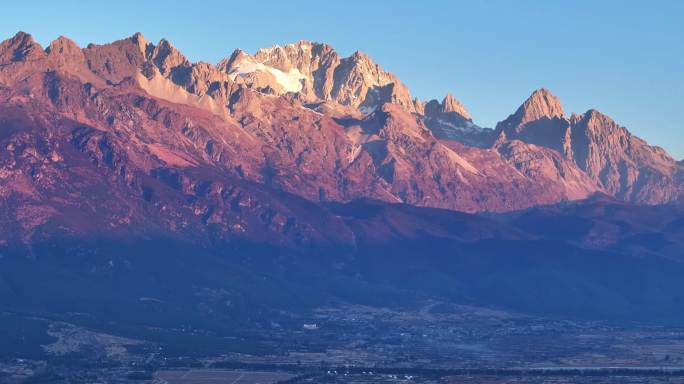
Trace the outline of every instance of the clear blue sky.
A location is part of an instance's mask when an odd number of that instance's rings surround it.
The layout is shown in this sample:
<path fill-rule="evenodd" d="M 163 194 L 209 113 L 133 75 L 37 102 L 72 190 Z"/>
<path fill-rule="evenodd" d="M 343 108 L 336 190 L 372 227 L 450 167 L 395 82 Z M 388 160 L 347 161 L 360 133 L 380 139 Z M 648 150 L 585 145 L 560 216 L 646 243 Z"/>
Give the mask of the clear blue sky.
<path fill-rule="evenodd" d="M 238 47 L 253 52 L 258 48 L 305 39 L 330 43 L 346 56 L 357 49 L 366 52 L 386 69 L 398 75 L 409 87 L 413 94 L 423 99 L 440 98 L 450 91 L 466 105 L 478 124 L 491 127 L 511 113 L 536 87 L 546 87 L 561 98 L 567 112 L 583 112 L 590 108 L 599 109 L 650 142 L 664 147 L 678 159 L 684 158 L 684 0 L 641 1 L 585 0 L 561 1 L 494 0 L 482 1 L 296 1 L 109 1 L 105 2 L 65 1 L 34 1 L 3 3 L 0 15 L 0 38 L 8 38 L 21 29 L 30 33 L 43 45 L 60 35 L 68 36 L 83 46 L 90 42 L 103 43 L 141 32 L 151 41 L 166 37 L 192 60 L 215 63 Z"/>

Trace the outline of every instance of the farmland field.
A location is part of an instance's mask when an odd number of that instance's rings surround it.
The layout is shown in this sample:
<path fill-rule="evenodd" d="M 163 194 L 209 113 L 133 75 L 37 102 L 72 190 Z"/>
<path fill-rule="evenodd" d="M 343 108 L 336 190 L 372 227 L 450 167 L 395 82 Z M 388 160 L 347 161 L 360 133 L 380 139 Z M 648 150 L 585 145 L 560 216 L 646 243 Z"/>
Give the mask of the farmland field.
<path fill-rule="evenodd" d="M 277 372 L 243 371 L 233 370 L 194 369 L 192 369 L 194 370 L 172 370 L 160 371 L 155 374 L 157 378 L 171 384 L 270 384 L 285 380 L 293 376 L 287 373 Z"/>

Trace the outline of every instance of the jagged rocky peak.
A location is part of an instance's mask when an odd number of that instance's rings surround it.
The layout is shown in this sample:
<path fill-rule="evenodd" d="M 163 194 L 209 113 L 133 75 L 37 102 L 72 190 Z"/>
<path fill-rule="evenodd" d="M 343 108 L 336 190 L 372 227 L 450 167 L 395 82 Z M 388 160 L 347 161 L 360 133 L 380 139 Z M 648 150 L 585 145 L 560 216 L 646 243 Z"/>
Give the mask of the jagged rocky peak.
<path fill-rule="evenodd" d="M 554 149 L 570 160 L 573 156 L 571 142 L 570 122 L 566 117 L 560 100 L 546 88 L 541 88 L 533 92 L 514 113 L 505 120 L 497 124 L 496 128 L 497 138 L 496 143 L 501 143 L 507 140 L 516 139 L 528 143 Z"/>
<path fill-rule="evenodd" d="M 563 147 L 569 123 L 559 99 L 546 88 L 542 88 L 533 92 L 513 114 L 497 124 L 496 131 L 500 137 L 499 141 L 507 139 L 519 139 L 533 144 L 542 145 L 558 150 L 563 153 L 568 149 Z"/>
<path fill-rule="evenodd" d="M 82 51 L 88 64 L 88 70 L 101 79 L 110 84 L 120 84 L 127 79 L 137 81 L 142 88 L 155 96 L 169 100 L 179 100 L 187 97 L 177 94 L 177 89 L 173 88 L 174 84 L 198 96 L 202 96 L 210 92 L 225 102 L 232 81 L 224 74 L 220 72 L 212 65 L 205 63 L 192 63 L 166 39 L 161 39 L 157 45 L 151 43 L 139 32 L 127 38 L 102 45 L 90 44 Z M 140 78 L 141 73 L 145 79 Z"/>
<path fill-rule="evenodd" d="M 413 103 L 408 90 L 393 74 L 385 71 L 367 55 L 361 51 L 357 51 L 349 57 L 342 59 L 339 66 L 335 70 L 335 82 L 332 93 L 332 99 L 344 105 L 350 105 L 356 107 L 362 106 L 367 111 L 377 109 L 382 103 L 389 102 L 402 106 L 405 110 L 414 111 Z"/>
<path fill-rule="evenodd" d="M 413 103 L 413 107 L 416 113 L 420 115 L 425 115 L 425 111 L 426 103 L 418 98 L 414 96 Z"/>
<path fill-rule="evenodd" d="M 135 44 L 136 44 L 140 51 L 143 55 L 146 55 L 147 51 L 148 45 L 149 44 L 147 40 L 142 34 L 141 32 L 137 32 L 128 39 Z"/>
<path fill-rule="evenodd" d="M 81 49 L 76 42 L 64 36 L 61 36 L 56 39 L 52 41 L 46 50 L 47 53 L 51 55 L 70 56 L 82 56 Z"/>
<path fill-rule="evenodd" d="M 39 57 L 44 55 L 42 47 L 36 42 L 30 34 L 20 31 L 15 36 L 0 43 L 0 63 L 6 63 L 16 61 L 24 61 Z"/>
<path fill-rule="evenodd" d="M 596 180 L 611 194 L 622 199 L 652 203 L 673 200 L 682 190 L 675 177 L 677 169 L 676 161 L 662 148 L 650 145 L 599 111 L 593 109 L 572 119 L 572 144 L 575 160 L 579 167 Z"/>
<path fill-rule="evenodd" d="M 448 113 L 452 112 L 457 113 L 467 119 L 471 119 L 470 115 L 461 102 L 454 97 L 452 93 L 448 93 L 446 97 L 443 100 L 441 105 L 443 112 Z"/>
<path fill-rule="evenodd" d="M 266 54 L 261 50 L 257 53 L 259 57 L 250 55 L 239 49 L 235 50 L 230 57 L 221 61 L 217 66 L 218 70 L 229 75 L 231 79 L 237 83 L 244 84 L 249 87 L 264 91 L 268 90 L 267 93 L 274 93 L 280 95 L 290 92 L 299 92 L 303 90 L 306 77 L 298 68 L 292 66 L 290 61 L 282 52 L 280 48 L 270 48 L 267 52 L 272 53 L 272 57 Z M 276 62 L 278 65 L 271 65 Z"/>
<path fill-rule="evenodd" d="M 236 49 L 229 58 L 224 59 L 216 67 L 223 72 L 241 75 L 256 64 L 260 64 L 256 70 L 248 73 L 259 72 L 268 72 L 268 68 L 288 73 L 296 69 L 303 76 L 315 80 L 306 85 L 312 85 L 317 79 L 317 73 L 321 68 L 325 72 L 326 68 L 336 66 L 339 62 L 339 57 L 332 47 L 326 44 L 317 43 L 306 40 L 301 40 L 295 43 L 283 46 L 275 45 L 269 48 L 260 48 L 253 56 L 240 49 Z M 314 92 L 313 87 L 304 87 L 299 93 Z M 316 89 L 318 98 L 322 98 L 323 94 L 319 94 Z"/>
<path fill-rule="evenodd" d="M 241 49 L 239 48 L 232 51 L 231 55 L 221 60 L 216 66 L 217 69 L 227 73 L 229 72 L 234 64 L 235 63 L 244 59 L 250 55 Z"/>
<path fill-rule="evenodd" d="M 642 139 L 634 135 L 626 128 L 620 125 L 610 117 L 593 108 L 581 115 L 577 115 L 575 119 L 571 119 L 574 138 L 584 136 L 584 140 L 575 140 L 581 142 L 587 142 L 591 144 L 605 147 L 607 152 L 613 154 L 624 151 L 624 155 L 632 158 L 631 162 L 637 163 L 642 162 L 648 162 L 651 168 L 664 169 L 668 167 L 672 167 L 675 161 L 663 148 L 649 145 Z"/>
<path fill-rule="evenodd" d="M 147 61 L 147 57 L 148 43 L 141 33 L 137 33 L 130 37 L 110 43 L 101 45 L 95 44 L 89 44 L 83 51 L 89 67 L 92 72 L 107 82 L 113 84 L 121 83 L 125 78 L 134 78 Z"/>
<path fill-rule="evenodd" d="M 228 58 L 221 61 L 218 65 L 218 69 L 230 75 L 235 81 L 257 89 L 267 90 L 272 93 L 281 94 L 292 92 L 302 95 L 305 101 L 333 101 L 343 105 L 358 108 L 367 113 L 375 110 L 385 102 L 398 104 L 408 111 L 415 112 L 415 104 L 407 89 L 394 75 L 385 71 L 367 55 L 359 51 L 343 59 L 330 45 L 303 40 L 291 44 L 259 49 L 254 55 L 250 55 L 241 50 L 237 50 Z"/>
<path fill-rule="evenodd" d="M 519 109 L 522 118 L 521 123 L 537 120 L 543 118 L 547 118 L 551 119 L 556 118 L 563 118 L 565 114 L 564 110 L 559 98 L 554 95 L 546 88 L 539 88 L 541 89 L 535 90 Z"/>
<path fill-rule="evenodd" d="M 612 118 L 606 115 L 595 109 L 591 109 L 581 115 L 577 115 L 577 122 L 584 122 L 587 126 L 606 129 L 615 130 L 619 129 L 620 127 Z"/>
<path fill-rule="evenodd" d="M 320 63 L 316 58 L 324 55 L 327 53 L 335 52 L 333 48 L 326 44 L 318 43 L 305 40 L 301 40 L 295 43 L 289 44 L 283 46 L 275 45 L 270 48 L 260 48 L 254 56 L 257 61 L 269 66 L 285 71 L 295 68 L 304 73 L 309 73 L 316 69 Z"/>
<path fill-rule="evenodd" d="M 546 88 L 540 88 L 532 93 L 515 112 L 506 119 L 497 125 L 497 130 L 501 131 L 510 136 L 521 133 L 529 123 L 533 123 L 540 120 L 549 121 L 556 119 L 564 119 L 565 113 L 559 98 L 554 95 Z"/>
<path fill-rule="evenodd" d="M 441 102 L 434 99 L 425 104 L 423 110 L 423 121 L 436 137 L 441 139 L 458 141 L 469 146 L 484 148 L 489 147 L 495 138 L 494 131 L 490 128 L 483 128 L 473 123 L 472 118 L 461 102 L 456 99 L 450 92 Z"/>
<path fill-rule="evenodd" d="M 173 68 L 180 66 L 189 66 L 190 64 L 189 60 L 184 56 L 166 39 L 161 39 L 159 43 L 155 46 L 148 46 L 147 51 L 147 56 L 159 69 L 161 74 L 168 75 Z"/>
<path fill-rule="evenodd" d="M 428 102 L 425 106 L 425 115 L 444 114 L 448 114 L 453 113 L 466 120 L 472 120 L 469 113 L 461 102 L 454 97 L 452 93 L 448 93 L 444 98 L 441 103 L 434 99 Z"/>
<path fill-rule="evenodd" d="M 562 154 L 564 158 L 573 162 L 600 187 L 612 195 L 626 200 L 652 203 L 672 200 L 676 196 L 681 193 L 682 187 L 672 178 L 676 171 L 675 161 L 661 148 L 648 145 L 645 141 L 631 133 L 608 116 L 594 109 L 589 110 L 582 115 L 574 114 L 566 118 L 560 100 L 545 89 L 541 89 L 534 92 L 515 113 L 497 125 L 497 135 L 496 146 L 515 140 L 552 149 Z"/>
<path fill-rule="evenodd" d="M 82 50 L 76 42 L 64 36 L 60 36 L 60 37 L 52 41 L 45 50 L 48 56 L 57 67 L 64 68 L 68 67 L 73 69 L 81 67 L 85 72 L 84 54 Z"/>

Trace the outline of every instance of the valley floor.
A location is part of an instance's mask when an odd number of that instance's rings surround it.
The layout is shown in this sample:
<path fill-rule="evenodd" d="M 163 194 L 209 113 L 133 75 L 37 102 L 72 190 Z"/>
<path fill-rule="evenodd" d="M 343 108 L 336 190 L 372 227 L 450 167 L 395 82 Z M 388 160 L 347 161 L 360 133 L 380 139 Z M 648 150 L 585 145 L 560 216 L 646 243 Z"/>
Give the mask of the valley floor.
<path fill-rule="evenodd" d="M 420 308 L 403 310 L 361 306 L 321 308 L 305 316 L 290 315 L 273 321 L 269 326 L 242 333 L 240 342 L 252 343 L 265 353 L 228 352 L 214 355 L 195 353 L 179 354 L 153 342 L 109 335 L 64 323 L 49 324 L 48 331 L 52 342 L 43 346 L 46 355 L 41 358 L 5 358 L 0 365 L 0 383 L 47 382 L 63 383 L 112 382 L 196 383 L 266 384 L 279 382 L 300 383 L 367 383 L 371 382 L 450 383 L 684 383 L 684 329 L 676 328 L 546 319 L 520 315 L 492 309 L 430 302 Z M 178 330 L 191 339 L 198 330 Z"/>

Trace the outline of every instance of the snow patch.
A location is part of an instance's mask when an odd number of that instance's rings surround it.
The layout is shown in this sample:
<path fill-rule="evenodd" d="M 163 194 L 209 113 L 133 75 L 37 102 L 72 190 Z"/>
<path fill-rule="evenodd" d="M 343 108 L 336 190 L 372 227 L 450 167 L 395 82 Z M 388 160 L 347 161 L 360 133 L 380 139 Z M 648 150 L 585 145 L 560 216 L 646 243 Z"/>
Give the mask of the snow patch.
<path fill-rule="evenodd" d="M 359 109 L 360 112 L 367 115 L 368 114 L 372 113 L 377 110 L 377 106 L 361 106 Z"/>
<path fill-rule="evenodd" d="M 296 68 L 292 68 L 287 72 L 256 62 L 249 60 L 244 60 L 229 74 L 234 81 L 237 76 L 244 76 L 254 72 L 266 72 L 271 74 L 284 91 L 289 92 L 300 92 L 303 86 L 301 81 L 307 78 Z"/>
<path fill-rule="evenodd" d="M 463 125 L 457 125 L 447 121 L 438 118 L 438 123 L 443 127 L 441 128 L 447 127 L 453 130 L 469 132 L 482 132 L 484 129 L 480 127 L 469 121 L 465 121 Z"/>

